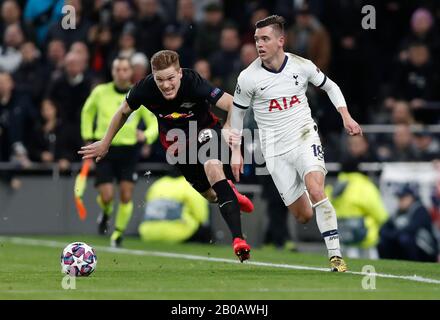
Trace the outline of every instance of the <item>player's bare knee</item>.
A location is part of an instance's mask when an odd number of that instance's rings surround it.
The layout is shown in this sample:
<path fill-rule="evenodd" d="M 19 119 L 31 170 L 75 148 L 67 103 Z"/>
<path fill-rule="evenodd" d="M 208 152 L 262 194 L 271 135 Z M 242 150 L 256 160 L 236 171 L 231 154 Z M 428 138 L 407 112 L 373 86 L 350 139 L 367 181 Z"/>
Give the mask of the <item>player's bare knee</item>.
<path fill-rule="evenodd" d="M 225 179 L 225 176 L 223 170 L 223 166 L 222 162 L 216 159 L 212 159 L 205 162 L 204 167 L 207 177 L 211 185 L 223 179 Z"/>
<path fill-rule="evenodd" d="M 222 170 L 223 166 L 221 161 L 217 159 L 213 159 L 209 160 L 204 163 L 204 167 L 205 171 L 213 171 Z"/>

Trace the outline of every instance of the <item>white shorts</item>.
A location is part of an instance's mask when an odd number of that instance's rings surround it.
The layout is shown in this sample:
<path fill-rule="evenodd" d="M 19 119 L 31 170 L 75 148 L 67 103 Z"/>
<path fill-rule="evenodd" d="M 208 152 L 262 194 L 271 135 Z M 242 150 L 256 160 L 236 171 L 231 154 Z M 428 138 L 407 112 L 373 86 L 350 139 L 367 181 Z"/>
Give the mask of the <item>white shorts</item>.
<path fill-rule="evenodd" d="M 286 153 L 278 156 L 266 158 L 266 166 L 286 206 L 290 205 L 298 199 L 306 190 L 304 178 L 307 173 L 314 171 L 318 171 L 326 175 L 327 171 L 325 167 L 324 155 L 316 124 L 313 124 L 309 132 L 298 140 L 292 142 L 294 148 Z"/>

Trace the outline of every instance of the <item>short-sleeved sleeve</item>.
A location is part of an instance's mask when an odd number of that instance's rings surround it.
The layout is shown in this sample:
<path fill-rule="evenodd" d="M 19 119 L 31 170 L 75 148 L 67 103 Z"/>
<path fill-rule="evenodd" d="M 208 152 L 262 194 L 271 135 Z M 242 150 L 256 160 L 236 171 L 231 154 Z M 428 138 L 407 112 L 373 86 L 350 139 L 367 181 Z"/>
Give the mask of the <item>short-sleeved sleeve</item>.
<path fill-rule="evenodd" d="M 234 93 L 233 102 L 235 106 L 242 109 L 246 109 L 250 106 L 253 96 L 254 89 L 251 81 L 242 72 L 239 76 L 237 82 L 236 88 Z"/>
<path fill-rule="evenodd" d="M 141 105 L 147 105 L 148 100 L 147 102 L 148 97 L 146 95 L 148 88 L 145 88 L 147 79 L 143 79 L 134 85 L 127 94 L 126 97 L 126 101 L 131 109 L 133 110 L 137 110 Z"/>
<path fill-rule="evenodd" d="M 322 87 L 325 83 L 327 79 L 326 75 L 311 61 L 306 59 L 306 63 L 304 65 L 304 70 L 309 82 L 318 87 Z"/>
<path fill-rule="evenodd" d="M 219 88 L 215 87 L 210 83 L 206 80 L 201 77 L 196 71 L 192 71 L 190 75 L 190 80 L 192 85 L 193 91 L 196 96 L 207 100 L 210 104 L 215 105 L 225 92 Z"/>

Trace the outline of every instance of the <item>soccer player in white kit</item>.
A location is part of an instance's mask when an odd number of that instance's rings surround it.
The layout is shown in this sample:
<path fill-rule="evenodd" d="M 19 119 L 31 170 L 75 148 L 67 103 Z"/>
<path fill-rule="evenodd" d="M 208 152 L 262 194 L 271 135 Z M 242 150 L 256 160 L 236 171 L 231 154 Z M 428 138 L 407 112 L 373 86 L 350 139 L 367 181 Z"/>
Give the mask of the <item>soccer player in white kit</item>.
<path fill-rule="evenodd" d="M 306 92 L 309 82 L 326 91 L 330 99 L 341 115 L 345 129 L 351 135 L 363 135 L 359 125 L 349 114 L 344 97 L 339 87 L 316 67 L 313 62 L 293 54 L 284 52 L 284 17 L 274 15 L 256 22 L 255 40 L 259 57 L 239 75 L 234 98 L 234 107 L 232 113 L 232 133 L 230 140 L 232 147 L 232 170 L 237 182 L 243 169 L 243 162 L 239 145 L 243 126 L 243 119 L 248 108 L 252 107 L 260 132 L 261 148 L 266 161 L 266 166 L 285 204 L 300 223 L 308 223 L 315 211 L 318 226 L 327 247 L 332 272 L 343 272 L 348 269 L 341 255 L 335 210 L 324 193 L 324 184 L 326 172 L 323 151 L 318 132 L 317 126 L 311 116 L 311 111 L 307 101 Z"/>

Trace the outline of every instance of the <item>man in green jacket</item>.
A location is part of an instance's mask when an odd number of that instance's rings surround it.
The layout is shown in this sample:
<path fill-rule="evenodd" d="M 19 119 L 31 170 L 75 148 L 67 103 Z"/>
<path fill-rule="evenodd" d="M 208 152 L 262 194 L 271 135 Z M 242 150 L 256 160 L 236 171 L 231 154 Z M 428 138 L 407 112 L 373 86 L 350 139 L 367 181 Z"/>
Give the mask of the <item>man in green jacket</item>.
<path fill-rule="evenodd" d="M 210 239 L 209 216 L 209 210 L 208 201 L 201 195 L 188 183 L 183 175 L 177 174 L 166 176 L 155 181 L 148 190 L 146 194 L 146 202 L 144 218 L 143 222 L 139 225 L 139 233 L 143 241 L 157 241 L 173 243 L 188 241 L 208 242 Z"/>
<path fill-rule="evenodd" d="M 97 201 L 102 210 L 98 220 L 100 234 L 106 234 L 108 230 L 108 222 L 113 210 L 114 189 L 113 184 L 115 178 L 119 184 L 120 190 L 120 199 L 115 222 L 115 229 L 111 237 L 111 246 L 121 246 L 123 234 L 130 220 L 133 209 L 132 194 L 137 176 L 135 169 L 138 159 L 137 142 L 151 144 L 158 138 L 158 125 L 155 116 L 145 108 L 141 108 L 131 114 L 126 123 L 112 141 L 108 156 L 102 161 L 96 164 L 96 176 L 95 185 L 99 192 Z M 84 141 L 91 142 L 102 139 L 114 114 L 118 109 L 132 85 L 131 81 L 133 69 L 129 60 L 125 58 L 116 58 L 112 65 L 112 82 L 99 85 L 91 92 L 82 110 L 81 119 L 81 133 Z M 138 124 L 142 119 L 147 129 L 143 132 L 138 129 Z"/>
<path fill-rule="evenodd" d="M 388 218 L 388 214 L 383 203 L 380 192 L 376 186 L 368 176 L 358 171 L 358 162 L 348 162 L 343 165 L 342 172 L 338 174 L 337 181 L 333 186 L 326 186 L 326 193 L 331 200 L 336 210 L 338 219 L 338 226 L 342 243 L 346 246 L 346 254 L 351 257 L 378 258 L 376 247 L 379 240 L 379 232 L 380 228 Z"/>

